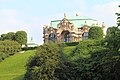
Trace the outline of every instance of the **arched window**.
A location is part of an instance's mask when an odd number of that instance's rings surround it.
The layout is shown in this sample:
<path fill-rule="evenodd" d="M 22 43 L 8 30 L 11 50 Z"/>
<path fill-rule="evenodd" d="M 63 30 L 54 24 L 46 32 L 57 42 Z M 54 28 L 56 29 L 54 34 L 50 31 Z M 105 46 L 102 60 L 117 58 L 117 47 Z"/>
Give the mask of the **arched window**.
<path fill-rule="evenodd" d="M 66 32 L 64 36 L 64 42 L 70 42 L 70 33 L 68 32 Z"/>
<path fill-rule="evenodd" d="M 54 35 L 53 33 L 49 35 L 49 40 L 55 41 L 55 33 Z"/>
<path fill-rule="evenodd" d="M 82 39 L 84 40 L 88 39 L 88 32 L 84 32 L 82 35 Z"/>

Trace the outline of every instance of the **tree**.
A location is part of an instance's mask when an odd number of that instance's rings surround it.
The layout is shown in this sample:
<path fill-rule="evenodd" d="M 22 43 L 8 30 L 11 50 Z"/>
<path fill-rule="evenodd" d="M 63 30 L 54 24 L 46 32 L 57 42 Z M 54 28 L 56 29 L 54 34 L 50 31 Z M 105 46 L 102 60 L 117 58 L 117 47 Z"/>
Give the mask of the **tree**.
<path fill-rule="evenodd" d="M 118 28 L 120 25 L 120 13 L 116 13 L 117 17 L 118 15 L 117 22 Z M 118 7 L 120 8 L 120 4 Z"/>
<path fill-rule="evenodd" d="M 120 29 L 118 28 L 120 25 L 120 13 L 116 13 L 117 17 L 118 15 L 117 21 L 117 25 L 119 26 L 115 27 L 114 26 L 107 29 L 107 33 L 106 37 L 107 47 L 113 50 L 114 51 L 118 51 L 120 47 L 120 43 L 119 45 L 120 41 Z M 120 5 L 119 6 L 120 8 Z"/>
<path fill-rule="evenodd" d="M 118 32 L 119 30 L 120 29 L 114 26 L 108 28 L 106 34 L 107 32 L 106 36 L 111 35 L 116 33 L 114 32 Z"/>
<path fill-rule="evenodd" d="M 0 40 L 5 40 L 6 38 L 6 34 L 2 34 L 0 38 Z"/>
<path fill-rule="evenodd" d="M 58 58 L 59 55 L 58 54 L 59 49 L 58 48 L 54 43 L 50 43 L 48 44 L 44 44 L 42 47 L 41 45 L 37 51 L 36 55 L 30 59 L 27 65 L 27 71 L 25 76 L 26 78 L 26 80 L 56 80 L 54 74 L 54 72 L 57 66 L 59 61 Z"/>
<path fill-rule="evenodd" d="M 88 34 L 88 38 L 91 39 L 102 39 L 103 37 L 103 31 L 101 27 L 91 27 Z"/>
<path fill-rule="evenodd" d="M 13 32 L 9 32 L 6 34 L 2 34 L 0 39 L 3 40 L 15 40 L 15 33 Z"/>
<path fill-rule="evenodd" d="M 13 32 L 8 32 L 6 35 L 6 39 L 9 40 L 15 40 L 15 33 Z"/>
<path fill-rule="evenodd" d="M 15 39 L 19 44 L 24 45 L 27 43 L 27 33 L 24 31 L 17 31 L 15 34 Z"/>
<path fill-rule="evenodd" d="M 112 26 L 114 27 L 109 27 L 107 30 L 107 34 L 105 39 L 107 43 L 107 47 L 115 51 L 118 51 L 120 47 L 120 43 L 119 45 L 120 41 L 120 29 L 117 27 L 116 27 Z"/>

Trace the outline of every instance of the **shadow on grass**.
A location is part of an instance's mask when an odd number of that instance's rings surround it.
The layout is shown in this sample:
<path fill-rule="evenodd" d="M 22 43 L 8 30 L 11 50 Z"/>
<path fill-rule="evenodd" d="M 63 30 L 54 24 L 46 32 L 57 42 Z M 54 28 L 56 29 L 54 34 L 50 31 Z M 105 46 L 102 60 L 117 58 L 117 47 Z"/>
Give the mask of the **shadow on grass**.
<path fill-rule="evenodd" d="M 16 77 L 11 80 L 25 80 L 24 77 L 24 75 L 20 75 Z"/>

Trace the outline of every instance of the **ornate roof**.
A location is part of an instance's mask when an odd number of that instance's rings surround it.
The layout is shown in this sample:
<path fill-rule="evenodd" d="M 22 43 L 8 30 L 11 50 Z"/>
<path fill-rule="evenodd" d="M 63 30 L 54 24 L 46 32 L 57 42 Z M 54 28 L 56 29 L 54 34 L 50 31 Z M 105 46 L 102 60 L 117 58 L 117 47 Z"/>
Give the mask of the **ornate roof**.
<path fill-rule="evenodd" d="M 74 24 L 74 27 L 79 28 L 83 27 L 86 23 L 88 26 L 92 26 L 92 25 L 97 23 L 97 20 L 89 18 L 85 16 L 74 16 L 72 17 L 66 17 L 66 20 L 67 18 L 69 22 Z M 57 28 L 57 26 L 63 19 L 59 20 L 55 20 L 51 21 L 52 25 L 52 27 Z"/>

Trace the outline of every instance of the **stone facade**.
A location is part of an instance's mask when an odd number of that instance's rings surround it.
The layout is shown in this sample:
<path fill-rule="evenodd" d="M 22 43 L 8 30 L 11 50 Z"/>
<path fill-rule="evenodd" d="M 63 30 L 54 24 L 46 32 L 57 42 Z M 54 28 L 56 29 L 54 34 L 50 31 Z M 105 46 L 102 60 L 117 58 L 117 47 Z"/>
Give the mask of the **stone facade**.
<path fill-rule="evenodd" d="M 49 28 L 46 24 L 43 28 L 43 32 L 44 36 L 43 35 L 44 41 L 44 43 L 46 43 L 50 40 L 54 41 L 55 42 L 77 42 L 81 40 L 88 39 L 88 34 L 90 27 L 91 26 L 88 26 L 86 21 L 85 21 L 83 26 L 78 28 L 66 18 L 66 15 L 64 15 L 64 18 L 57 24 L 57 28 L 54 28 L 53 24 L 52 26 L 52 22 Z M 92 24 L 93 26 L 98 25 L 93 23 L 94 24 Z"/>

